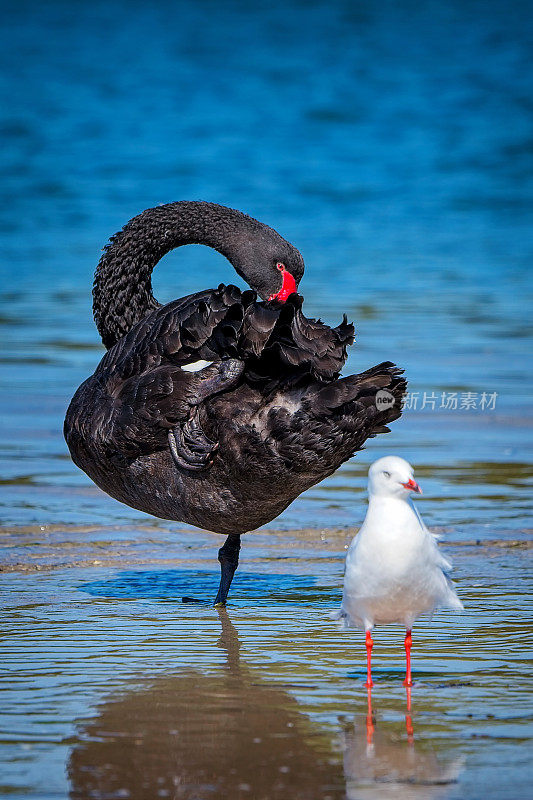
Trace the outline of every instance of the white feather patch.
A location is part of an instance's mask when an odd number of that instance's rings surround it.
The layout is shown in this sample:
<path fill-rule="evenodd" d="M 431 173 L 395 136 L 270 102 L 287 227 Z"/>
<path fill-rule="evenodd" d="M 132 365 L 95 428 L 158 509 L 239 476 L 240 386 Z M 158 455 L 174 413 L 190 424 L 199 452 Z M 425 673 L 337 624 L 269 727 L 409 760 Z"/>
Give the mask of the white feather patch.
<path fill-rule="evenodd" d="M 201 370 L 215 362 L 203 360 L 200 360 L 195 362 L 190 363 L 181 367 L 182 370 L 190 372 L 196 372 Z"/>

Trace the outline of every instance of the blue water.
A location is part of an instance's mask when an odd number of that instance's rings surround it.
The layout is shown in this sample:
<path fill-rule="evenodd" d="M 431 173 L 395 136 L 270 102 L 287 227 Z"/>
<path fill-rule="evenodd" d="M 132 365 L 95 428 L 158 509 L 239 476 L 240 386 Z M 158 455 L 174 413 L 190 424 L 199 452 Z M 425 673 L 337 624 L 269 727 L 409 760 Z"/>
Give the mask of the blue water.
<path fill-rule="evenodd" d="M 347 369 L 358 370 L 388 358 L 403 366 L 419 404 L 354 462 L 295 503 L 276 524 L 288 526 L 346 524 L 359 520 L 366 468 L 375 456 L 394 451 L 411 459 L 425 479 L 426 493 L 448 504 L 426 503 L 430 521 L 436 524 L 490 524 L 505 530 L 521 527 L 529 498 L 532 433 L 530 360 L 533 241 L 533 114 L 528 2 L 316 3 L 161 2 L 107 2 L 6 2 L 3 8 L 5 42 L 0 49 L 2 172 L 0 191 L 2 370 L 0 406 L 6 427 L 1 439 L 2 524 L 101 522 L 138 519 L 142 516 L 106 499 L 70 462 L 60 431 L 64 410 L 77 385 L 92 372 L 102 353 L 91 317 L 90 285 L 101 247 L 126 220 L 148 206 L 177 199 L 202 198 L 237 207 L 274 226 L 301 250 L 308 266 L 302 287 L 308 313 L 335 323 L 346 310 L 359 332 Z M 156 295 L 164 301 L 225 280 L 240 282 L 223 258 L 206 248 L 189 247 L 166 257 L 155 273 Z M 458 392 L 458 409 L 441 409 L 442 393 Z M 460 409 L 463 392 L 475 393 L 477 409 Z M 495 407 L 479 410 L 483 391 Z"/>
<path fill-rule="evenodd" d="M 3 1 L 0 55 L 0 419 L 0 556 L 14 571 L 0 576 L 1 602 L 8 608 L 2 635 L 0 794 L 36 800 L 77 797 L 105 764 L 133 799 L 142 791 L 130 775 L 138 741 L 137 719 L 148 712 L 140 763 L 152 798 L 178 757 L 207 770 L 219 728 L 234 731 L 257 706 L 256 724 L 272 745 L 263 794 L 270 797 L 270 776 L 287 766 L 277 740 L 278 726 L 291 719 L 296 771 L 290 797 L 314 781 L 318 797 L 376 797 L 415 798 L 523 798 L 528 792 L 527 648 L 531 646 L 525 541 L 531 531 L 532 446 L 533 134 L 531 3 L 461 0 L 414 2 L 167 0 Z M 404 367 L 412 395 L 402 419 L 325 482 L 301 496 L 267 531 L 247 537 L 234 587 L 233 634 L 211 609 L 172 602 L 182 594 L 213 595 L 218 538 L 152 520 L 106 497 L 71 462 L 62 435 L 63 414 L 76 387 L 93 371 L 103 352 L 91 316 L 91 282 L 102 246 L 128 219 L 145 208 L 178 199 L 206 199 L 241 209 L 276 228 L 301 250 L 307 265 L 302 290 L 307 313 L 335 324 L 346 311 L 359 333 L 346 370 L 358 371 L 387 358 Z M 342 638 L 327 616 L 338 600 L 345 544 L 365 514 L 364 479 L 370 461 L 389 452 L 411 459 L 425 493 L 418 506 L 427 523 L 445 532 L 465 613 L 415 628 L 413 709 L 414 745 L 407 737 L 400 630 L 388 628 L 376 633 L 375 751 L 369 746 L 362 640 L 357 633 Z M 162 302 L 223 281 L 242 284 L 222 257 L 206 248 L 190 247 L 168 255 L 153 275 L 156 294 Z M 181 715 L 183 702 L 189 734 L 170 747 L 169 714 Z M 222 771 L 220 796 L 250 796 Z M 189 702 L 191 691 L 219 698 L 221 706 Z M 230 654 L 242 648 L 240 673 Z M 324 754 L 330 770 L 320 767 L 315 753 Z M 272 703 L 283 709 L 273 724 Z"/>

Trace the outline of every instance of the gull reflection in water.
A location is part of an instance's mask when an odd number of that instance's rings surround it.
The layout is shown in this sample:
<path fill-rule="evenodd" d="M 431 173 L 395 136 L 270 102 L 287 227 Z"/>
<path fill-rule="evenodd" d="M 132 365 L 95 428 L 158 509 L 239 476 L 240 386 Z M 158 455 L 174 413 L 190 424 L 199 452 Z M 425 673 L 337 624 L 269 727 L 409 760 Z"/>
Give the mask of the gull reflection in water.
<path fill-rule="evenodd" d="M 420 752 L 414 742 L 409 714 L 407 718 L 407 741 L 392 738 L 381 723 L 375 725 L 370 696 L 366 724 L 343 731 L 344 761 L 335 743 L 335 733 L 315 723 L 282 685 L 269 683 L 259 667 L 250 667 L 240 658 L 240 642 L 226 611 L 218 612 L 223 630 L 218 644 L 225 651 L 225 665 L 210 674 L 193 670 L 141 680 L 141 685 L 110 696 L 99 705 L 95 718 L 81 722 L 68 761 L 71 800 L 119 800 L 155 800 L 167 797 L 176 800 L 334 800 L 364 798 L 438 798 L 436 786 L 454 779 L 456 767 L 444 769 L 434 755 Z"/>
<path fill-rule="evenodd" d="M 448 797 L 451 784 L 456 783 L 465 759 L 461 756 L 451 759 L 442 759 L 425 743 L 416 743 L 411 711 L 411 688 L 407 687 L 404 733 L 400 734 L 395 723 L 377 722 L 372 706 L 371 688 L 367 689 L 367 712 L 364 726 L 355 724 L 345 727 L 343 736 L 344 768 L 346 783 L 346 795 L 349 800 L 374 800 L 378 795 L 381 800 L 430 800 Z"/>

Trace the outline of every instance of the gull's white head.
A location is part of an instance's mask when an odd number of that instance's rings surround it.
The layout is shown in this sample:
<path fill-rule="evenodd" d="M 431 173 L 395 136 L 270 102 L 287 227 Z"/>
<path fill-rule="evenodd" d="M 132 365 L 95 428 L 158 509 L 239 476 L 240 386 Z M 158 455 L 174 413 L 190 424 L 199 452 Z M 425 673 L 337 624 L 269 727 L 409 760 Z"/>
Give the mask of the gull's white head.
<path fill-rule="evenodd" d="M 368 488 L 369 496 L 385 496 L 401 498 L 406 498 L 413 493 L 421 494 L 422 490 L 415 480 L 413 467 L 405 460 L 396 456 L 387 456 L 379 459 L 370 466 Z"/>

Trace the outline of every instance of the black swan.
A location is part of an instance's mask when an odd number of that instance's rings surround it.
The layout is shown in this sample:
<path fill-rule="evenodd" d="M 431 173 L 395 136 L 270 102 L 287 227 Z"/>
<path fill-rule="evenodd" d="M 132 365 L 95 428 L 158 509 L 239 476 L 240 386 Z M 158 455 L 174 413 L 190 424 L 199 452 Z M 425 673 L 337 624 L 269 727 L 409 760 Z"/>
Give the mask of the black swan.
<path fill-rule="evenodd" d="M 297 287 L 305 268 L 300 252 L 269 227 L 235 210 L 207 202 L 181 201 L 149 209 L 128 222 L 108 243 L 96 271 L 93 293 L 94 318 L 107 352 L 93 375 L 79 387 L 67 411 L 64 432 L 74 462 L 104 491 L 123 503 L 157 517 L 184 522 L 228 536 L 219 553 L 221 580 L 215 604 L 224 605 L 238 561 L 241 535 L 273 520 L 302 492 L 332 473 L 374 434 L 388 430 L 385 425 L 400 416 L 406 382 L 393 364 L 386 362 L 357 375 L 338 378 L 355 331 L 345 318 L 336 329 L 303 316 Z M 230 284 L 204 290 L 161 306 L 152 294 L 151 273 L 158 261 L 173 248 L 192 243 L 208 245 L 224 255 L 253 289 L 242 291 Z M 378 407 L 375 394 L 385 388 L 390 402 Z"/>

